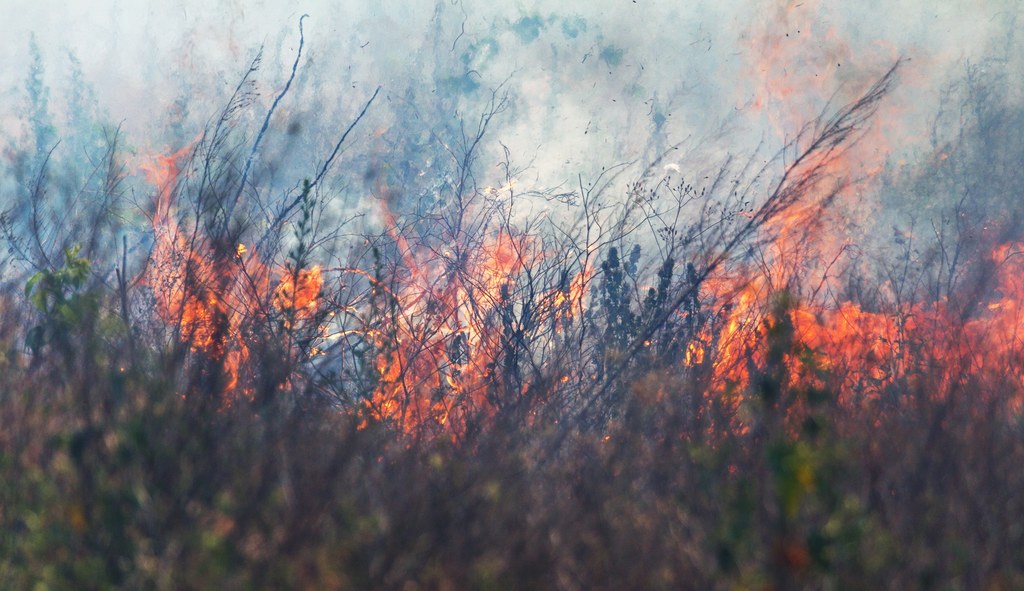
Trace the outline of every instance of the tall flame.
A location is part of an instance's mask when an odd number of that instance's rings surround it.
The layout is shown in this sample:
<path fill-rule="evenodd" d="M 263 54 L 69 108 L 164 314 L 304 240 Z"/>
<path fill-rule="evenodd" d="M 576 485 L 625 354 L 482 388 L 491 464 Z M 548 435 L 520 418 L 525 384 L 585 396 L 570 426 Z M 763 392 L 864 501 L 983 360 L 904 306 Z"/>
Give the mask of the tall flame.
<path fill-rule="evenodd" d="M 243 244 L 234 245 L 231 255 L 217 253 L 210 240 L 195 228 L 186 233 L 180 225 L 175 201 L 181 174 L 192 149 L 191 144 L 169 155 L 160 155 L 144 160 L 139 166 L 148 182 L 156 189 L 152 222 L 155 242 L 144 277 L 154 296 L 158 315 L 174 328 L 180 339 L 194 351 L 200 352 L 222 368 L 225 376 L 223 390 L 226 395 L 239 389 L 241 376 L 251 354 L 244 328 L 247 320 L 262 309 L 261 303 L 269 298 L 276 312 L 285 312 L 285 329 L 291 329 L 294 322 L 309 318 L 317 308 L 322 281 L 320 268 L 316 266 L 293 273 L 283 268 L 274 272 Z M 240 388 L 245 395 L 252 394 L 249 388 Z"/>

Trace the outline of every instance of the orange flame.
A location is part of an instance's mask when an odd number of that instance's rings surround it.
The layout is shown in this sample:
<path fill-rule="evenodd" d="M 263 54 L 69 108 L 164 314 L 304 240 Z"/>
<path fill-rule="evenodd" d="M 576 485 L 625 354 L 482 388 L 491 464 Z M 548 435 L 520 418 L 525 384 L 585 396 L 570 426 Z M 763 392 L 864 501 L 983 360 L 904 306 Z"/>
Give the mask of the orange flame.
<path fill-rule="evenodd" d="M 381 217 L 400 254 L 405 273 L 394 290 L 399 309 L 386 333 L 393 335 L 388 343 L 377 337 L 374 344 L 381 350 L 376 359 L 378 385 L 367 405 L 373 417 L 393 421 L 407 431 L 438 428 L 455 436 L 463 431 L 468 420 L 482 411 L 486 416 L 492 403 L 487 396 L 496 386 L 497 367 L 509 344 L 505 333 L 516 314 L 518 277 L 523 271 L 544 258 L 538 238 L 506 226 L 474 236 L 452 239 L 440 249 L 411 246 L 400 230 L 384 198 L 379 203 Z M 582 273 L 545 300 L 562 309 L 566 317 L 572 314 L 571 306 L 579 304 L 586 278 Z M 389 189 L 381 184 L 379 194 L 386 197 Z"/>
<path fill-rule="evenodd" d="M 143 279 L 152 290 L 158 315 L 174 328 L 182 342 L 221 366 L 225 377 L 223 391 L 226 395 L 237 390 L 250 353 L 243 330 L 246 320 L 263 307 L 259 304 L 270 295 L 274 309 L 280 312 L 289 311 L 284 322 L 286 329 L 291 329 L 294 322 L 310 318 L 317 308 L 322 282 L 320 267 L 299 270 L 297 275 L 283 269 L 279 270 L 276 288 L 271 289 L 271 274 L 267 266 L 243 244 L 237 244 L 232 257 L 217 256 L 207 237 L 196 233 L 185 234 L 179 224 L 175 201 L 179 179 L 186 158 L 192 150 L 191 144 L 167 156 L 160 155 L 144 160 L 139 166 L 148 182 L 157 189 L 152 220 L 155 242 Z M 251 390 L 242 388 L 243 395 L 251 395 Z"/>
<path fill-rule="evenodd" d="M 839 302 L 831 307 L 802 301 L 787 311 L 797 341 L 813 355 L 813 363 L 826 374 L 830 388 L 848 408 L 885 401 L 892 391 L 907 392 L 907 387 L 893 389 L 898 383 L 927 378 L 930 398 L 941 397 L 963 389 L 970 378 L 973 395 L 998 402 L 1014 413 L 1024 408 L 1024 301 L 1024 245 L 1014 243 L 998 246 L 991 254 L 994 272 L 995 295 L 965 318 L 963 310 L 945 301 L 911 303 L 903 309 L 869 311 L 852 302 Z M 727 397 L 730 392 L 745 392 L 751 387 L 751 369 L 764 366 L 768 297 L 772 292 L 760 278 L 733 289 L 726 277 L 717 277 L 707 281 L 706 292 L 729 302 L 724 308 L 713 351 L 705 352 L 702 341 L 709 335 L 705 332 L 692 343 L 684 361 L 690 366 L 703 363 L 705 354 L 711 354 L 711 378 L 709 396 Z M 785 360 L 793 385 L 814 386 L 818 378 L 807 372 L 807 361 L 790 352 Z M 732 407 L 735 412 L 742 399 L 732 398 Z"/>
<path fill-rule="evenodd" d="M 275 309 L 281 312 L 287 312 L 290 317 L 285 319 L 285 326 L 290 329 L 295 320 L 304 320 L 311 317 L 318 307 L 323 281 L 320 265 L 316 265 L 308 269 L 301 269 L 296 273 L 285 272 L 274 291 L 273 301 Z"/>

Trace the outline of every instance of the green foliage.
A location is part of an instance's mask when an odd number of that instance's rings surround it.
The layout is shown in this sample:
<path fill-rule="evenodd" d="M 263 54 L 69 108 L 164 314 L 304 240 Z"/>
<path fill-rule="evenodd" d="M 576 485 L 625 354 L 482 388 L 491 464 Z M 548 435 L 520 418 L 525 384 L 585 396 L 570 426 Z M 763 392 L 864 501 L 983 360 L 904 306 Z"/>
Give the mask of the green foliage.
<path fill-rule="evenodd" d="M 80 248 L 76 246 L 65 250 L 65 265 L 57 270 L 44 269 L 33 275 L 27 282 L 24 289 L 25 294 L 39 313 L 43 316 L 42 322 L 28 331 L 26 342 L 32 352 L 38 354 L 45 345 L 56 342 L 68 344 L 69 333 L 84 322 L 94 320 L 98 310 L 98 301 L 95 295 L 82 290 L 90 274 L 91 264 L 87 259 L 79 256 Z"/>

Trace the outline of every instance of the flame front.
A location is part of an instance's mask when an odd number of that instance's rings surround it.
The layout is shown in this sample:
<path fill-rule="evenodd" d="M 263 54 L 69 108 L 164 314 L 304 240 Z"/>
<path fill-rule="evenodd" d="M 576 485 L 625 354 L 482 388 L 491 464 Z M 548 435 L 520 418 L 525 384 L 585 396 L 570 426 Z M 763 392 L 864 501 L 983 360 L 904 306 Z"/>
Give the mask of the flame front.
<path fill-rule="evenodd" d="M 786 313 L 794 331 L 794 338 L 812 357 L 813 363 L 828 376 L 828 386 L 847 408 L 885 403 L 908 388 L 932 399 L 963 391 L 981 401 L 1004 405 L 1011 412 L 1020 412 L 1024 403 L 1017 394 L 1007 399 L 1006 394 L 1024 391 L 1024 308 L 1024 258 L 1021 244 L 1011 243 L 996 247 L 989 258 L 995 270 L 993 299 L 971 307 L 966 316 L 964 308 L 945 299 L 932 302 L 918 301 L 888 310 L 866 310 L 855 302 L 843 301 L 830 306 L 797 301 Z M 771 315 L 768 297 L 772 292 L 761 277 L 729 293 L 724 284 L 708 281 L 708 291 L 718 290 L 710 299 L 721 298 L 727 300 L 714 351 L 706 352 L 702 340 L 708 338 L 706 333 L 692 342 L 685 361 L 690 366 L 704 363 L 706 353 L 711 356 L 712 374 L 708 396 L 723 397 L 730 392 L 750 392 L 753 386 L 751 371 L 765 366 L 767 328 Z M 806 373 L 807 360 L 792 352 L 785 357 L 792 386 L 812 386 L 817 378 Z M 734 398 L 733 412 L 743 400 Z"/>

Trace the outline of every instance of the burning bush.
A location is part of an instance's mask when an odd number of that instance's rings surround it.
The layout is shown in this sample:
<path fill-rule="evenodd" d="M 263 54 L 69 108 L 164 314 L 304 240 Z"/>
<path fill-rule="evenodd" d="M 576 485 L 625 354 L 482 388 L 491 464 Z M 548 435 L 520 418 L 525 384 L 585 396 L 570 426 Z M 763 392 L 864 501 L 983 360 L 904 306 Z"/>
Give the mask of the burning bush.
<path fill-rule="evenodd" d="M 372 158 L 363 179 L 371 212 L 360 225 L 337 223 L 340 209 L 329 180 L 351 134 L 373 107 L 380 89 L 366 98 L 326 159 L 279 193 L 259 154 L 280 139 L 275 116 L 296 78 L 304 45 L 302 22 L 294 67 L 254 131 L 238 113 L 254 107 L 258 56 L 217 118 L 186 145 L 126 160 L 111 132 L 89 227 L 42 223 L 40 213 L 78 202 L 64 191 L 46 192 L 54 160 L 37 144 L 32 179 L 1 219 L 16 270 L 0 292 L 0 528 L 0 579 L 5 587 L 290 588 L 798 588 L 1015 587 L 1024 584 L 1022 505 L 1021 262 L 1017 221 L 962 221 L 963 199 L 940 212 L 957 220 L 953 237 L 940 229 L 927 249 L 912 248 L 913 232 L 897 230 L 897 246 L 874 269 L 843 258 L 852 247 L 830 243 L 824 213 L 851 190 L 849 153 L 896 82 L 899 62 L 856 98 L 806 126 L 776 157 L 752 156 L 685 179 L 656 159 L 627 185 L 628 167 L 611 167 L 569 191 L 527 191 L 507 149 L 492 185 L 482 187 L 481 151 L 491 123 L 509 108 L 509 97 L 497 88 L 474 126 L 465 124 L 428 167 L 441 178 L 419 181 Z M 884 191 L 925 187 L 946 197 L 978 184 L 970 172 L 996 120 L 1021 128 L 1019 113 L 1008 107 L 967 122 L 961 143 L 936 146 L 936 178 L 882 178 Z M 419 187 L 401 182 L 431 184 L 432 198 L 409 204 Z M 50 138 L 39 114 L 36 144 Z M 1015 174 L 1009 166 L 976 174 Z M 132 202 L 129 185 L 148 198 Z M 973 163 L 953 171 L 949 159 Z"/>

